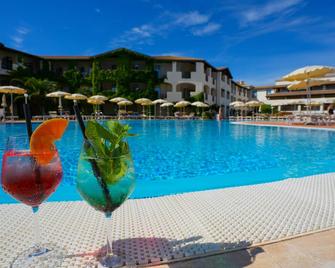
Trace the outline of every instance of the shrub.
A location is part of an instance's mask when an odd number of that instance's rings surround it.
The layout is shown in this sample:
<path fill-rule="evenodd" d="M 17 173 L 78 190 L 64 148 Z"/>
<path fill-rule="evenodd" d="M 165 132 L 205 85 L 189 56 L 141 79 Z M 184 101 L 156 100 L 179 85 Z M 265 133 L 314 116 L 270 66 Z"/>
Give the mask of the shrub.
<path fill-rule="evenodd" d="M 202 118 L 205 119 L 215 119 L 216 113 L 211 111 L 206 111 L 202 113 Z"/>

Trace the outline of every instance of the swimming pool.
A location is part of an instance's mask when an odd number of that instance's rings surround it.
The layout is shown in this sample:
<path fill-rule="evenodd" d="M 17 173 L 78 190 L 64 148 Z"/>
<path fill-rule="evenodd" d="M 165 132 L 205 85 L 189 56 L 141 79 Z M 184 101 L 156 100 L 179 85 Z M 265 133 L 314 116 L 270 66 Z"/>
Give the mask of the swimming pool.
<path fill-rule="evenodd" d="M 149 197 L 202 190 L 262 183 L 288 178 L 331 172 L 335 170 L 335 132 L 320 130 L 238 125 L 231 124 L 227 122 L 188 120 L 134 120 L 126 122 L 132 126 L 132 132 L 140 135 L 129 139 L 133 155 L 135 165 L 137 184 L 132 198 Z M 64 177 L 60 186 L 54 194 L 50 197 L 48 201 L 73 200 L 81 200 L 74 183 L 82 139 L 79 127 L 75 122 L 71 122 L 62 140 L 57 143 L 63 165 Z M 0 129 L 0 154 L 1 158 L 7 136 L 25 133 L 25 124 L 1 124 Z M 0 189 L 0 203 L 10 203 L 15 201 Z"/>

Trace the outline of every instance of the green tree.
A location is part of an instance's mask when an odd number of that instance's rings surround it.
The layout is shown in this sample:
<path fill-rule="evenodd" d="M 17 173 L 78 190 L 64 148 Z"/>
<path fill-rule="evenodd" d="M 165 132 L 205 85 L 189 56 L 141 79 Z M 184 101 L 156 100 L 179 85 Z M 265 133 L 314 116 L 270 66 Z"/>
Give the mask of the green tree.
<path fill-rule="evenodd" d="M 78 71 L 76 67 L 72 67 L 64 72 L 63 74 L 63 78 L 65 82 L 65 83 L 69 88 L 71 93 L 72 92 L 76 92 L 80 87 L 83 82 L 84 81 L 83 76 L 80 71 Z"/>
<path fill-rule="evenodd" d="M 102 70 L 98 61 L 96 60 L 94 60 L 92 64 L 92 68 L 90 76 L 87 78 L 91 81 L 92 87 L 92 93 L 93 95 L 97 94 L 100 90 L 101 88 L 101 84 L 104 80 L 103 74 L 104 76 L 104 74 Z"/>
<path fill-rule="evenodd" d="M 30 77 L 25 80 L 24 84 L 28 91 L 31 96 L 31 99 L 32 105 L 31 105 L 35 111 L 42 112 L 40 113 L 45 114 L 45 109 L 48 102 L 46 98 L 46 94 L 56 89 L 57 87 L 57 83 L 46 79 L 41 79 L 33 77 Z"/>
<path fill-rule="evenodd" d="M 266 104 L 262 104 L 260 108 L 261 113 L 266 114 L 271 114 L 272 112 L 272 110 L 271 105 Z"/>
<path fill-rule="evenodd" d="M 201 92 L 197 94 L 188 98 L 187 101 L 194 102 L 199 101 L 203 102 L 204 100 L 204 94 L 205 93 Z"/>

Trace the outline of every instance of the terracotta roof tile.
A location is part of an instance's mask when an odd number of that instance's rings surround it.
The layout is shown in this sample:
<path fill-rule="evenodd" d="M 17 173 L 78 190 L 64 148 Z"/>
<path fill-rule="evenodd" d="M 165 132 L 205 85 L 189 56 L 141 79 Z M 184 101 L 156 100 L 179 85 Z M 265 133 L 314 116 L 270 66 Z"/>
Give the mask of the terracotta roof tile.
<path fill-rule="evenodd" d="M 89 59 L 92 57 L 90 56 L 40 56 L 41 58 L 48 59 L 55 59 L 62 60 L 83 59 Z"/>

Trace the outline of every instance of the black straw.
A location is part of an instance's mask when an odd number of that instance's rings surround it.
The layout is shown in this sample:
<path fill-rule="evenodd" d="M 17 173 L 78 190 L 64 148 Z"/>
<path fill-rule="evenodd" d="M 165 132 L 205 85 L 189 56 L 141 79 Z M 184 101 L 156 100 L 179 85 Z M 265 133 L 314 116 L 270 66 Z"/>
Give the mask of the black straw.
<path fill-rule="evenodd" d="M 24 93 L 25 101 L 23 105 L 24 114 L 26 123 L 27 135 L 28 133 L 29 140 L 30 140 L 32 133 L 32 129 L 31 116 L 30 107 L 28 101 L 28 95 Z"/>
<path fill-rule="evenodd" d="M 91 164 L 93 172 L 103 190 L 104 195 L 106 200 L 106 211 L 112 211 L 116 208 L 112 203 L 112 199 L 108 190 L 106 182 L 101 178 L 100 172 L 97 164 L 95 160 L 93 159 L 88 159 Z M 91 146 L 89 141 L 87 138 L 85 131 L 85 125 L 80 113 L 79 107 L 77 101 L 74 101 L 74 111 L 81 130 L 82 134 L 84 138 L 84 146 Z"/>
<path fill-rule="evenodd" d="M 74 111 L 78 122 L 83 136 L 86 141 L 87 138 L 85 132 L 85 127 L 84 122 L 81 116 L 79 108 L 77 101 L 74 101 Z"/>

